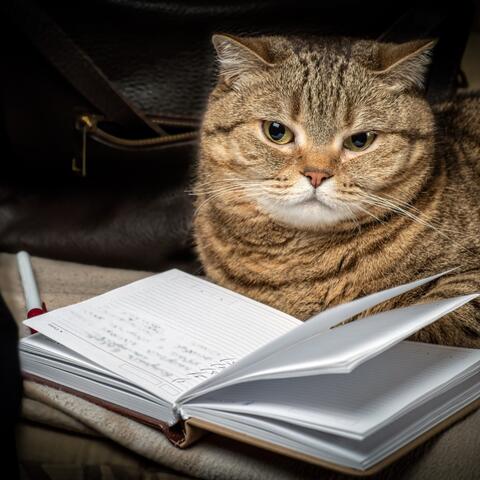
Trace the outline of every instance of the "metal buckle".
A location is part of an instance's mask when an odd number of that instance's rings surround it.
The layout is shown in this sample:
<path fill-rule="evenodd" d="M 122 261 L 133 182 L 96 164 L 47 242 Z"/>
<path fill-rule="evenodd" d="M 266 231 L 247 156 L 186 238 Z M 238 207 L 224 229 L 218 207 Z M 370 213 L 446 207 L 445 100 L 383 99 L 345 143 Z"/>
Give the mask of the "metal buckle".
<path fill-rule="evenodd" d="M 81 165 L 79 166 L 77 162 L 77 158 L 73 156 L 72 161 L 71 168 L 74 173 L 79 174 L 83 177 L 87 176 L 87 131 L 93 127 L 93 123 L 91 118 L 87 115 L 82 115 L 77 121 L 77 130 L 82 130 L 82 137 L 81 160 Z"/>

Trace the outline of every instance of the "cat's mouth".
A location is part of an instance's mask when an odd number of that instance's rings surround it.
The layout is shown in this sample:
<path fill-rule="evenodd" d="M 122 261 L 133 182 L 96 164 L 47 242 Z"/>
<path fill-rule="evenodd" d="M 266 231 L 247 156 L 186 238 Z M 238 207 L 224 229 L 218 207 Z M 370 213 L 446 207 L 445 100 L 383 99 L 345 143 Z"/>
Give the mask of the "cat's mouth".
<path fill-rule="evenodd" d="M 331 209 L 335 208 L 333 206 L 327 203 L 321 199 L 319 199 L 316 197 L 312 197 L 312 198 L 305 200 L 299 204 L 307 207 L 310 206 L 316 206 L 320 205 L 327 208 Z"/>
<path fill-rule="evenodd" d="M 336 208 L 336 205 L 323 195 L 319 195 L 317 192 L 312 192 L 311 195 L 297 203 L 297 205 L 305 207 L 317 207 L 321 206 L 332 210 Z"/>

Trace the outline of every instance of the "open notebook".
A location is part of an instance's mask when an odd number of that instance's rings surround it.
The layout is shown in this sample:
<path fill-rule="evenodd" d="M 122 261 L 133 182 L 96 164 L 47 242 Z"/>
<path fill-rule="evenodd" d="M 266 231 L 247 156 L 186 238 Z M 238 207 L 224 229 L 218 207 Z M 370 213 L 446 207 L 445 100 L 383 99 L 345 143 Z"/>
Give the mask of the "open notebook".
<path fill-rule="evenodd" d="M 373 472 L 475 406 L 480 396 L 480 351 L 403 341 L 415 332 L 478 296 L 474 294 L 389 311 L 344 324 L 349 318 L 380 303 L 433 280 L 439 275 L 377 293 L 320 313 L 304 323 L 286 314 L 238 294 L 177 270 L 171 270 L 133 283 L 86 301 L 27 320 L 24 324 L 40 332 L 20 341 L 21 367 L 27 377 L 72 391 L 89 399 L 157 426 L 180 447 L 191 444 L 199 429 L 209 430 L 288 455 L 350 473 Z"/>

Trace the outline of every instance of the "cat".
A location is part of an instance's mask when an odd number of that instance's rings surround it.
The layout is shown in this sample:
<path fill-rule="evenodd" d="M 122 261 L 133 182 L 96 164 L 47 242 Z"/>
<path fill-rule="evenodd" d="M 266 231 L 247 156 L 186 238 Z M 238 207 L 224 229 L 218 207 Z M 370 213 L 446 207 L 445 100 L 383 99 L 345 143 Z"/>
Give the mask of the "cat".
<path fill-rule="evenodd" d="M 480 94 L 460 92 L 452 101 L 432 106 L 425 100 L 424 85 L 435 41 L 419 40 L 396 44 L 345 38 L 251 37 L 245 38 L 216 34 L 212 38 L 219 60 L 219 81 L 210 96 L 201 127 L 200 152 L 194 188 L 196 197 L 194 232 L 197 251 L 208 279 L 304 320 L 322 310 L 374 292 L 456 267 L 457 269 L 429 285 L 378 306 L 367 313 L 480 291 Z M 412 336 L 412 340 L 456 346 L 480 347 L 480 301 L 476 299 Z"/>

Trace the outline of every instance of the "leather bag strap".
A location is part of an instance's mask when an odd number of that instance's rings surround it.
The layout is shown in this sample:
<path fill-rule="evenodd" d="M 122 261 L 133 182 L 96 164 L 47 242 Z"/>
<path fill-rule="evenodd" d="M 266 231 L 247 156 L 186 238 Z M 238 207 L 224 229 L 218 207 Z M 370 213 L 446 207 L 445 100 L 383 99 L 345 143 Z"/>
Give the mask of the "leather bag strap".
<path fill-rule="evenodd" d="M 30 39 L 35 46 L 77 91 L 106 117 L 110 121 L 115 122 L 130 130 L 159 135 L 165 134 L 164 130 L 159 126 L 153 123 L 140 111 L 133 106 L 115 87 L 93 61 L 58 25 L 52 18 L 35 3 L 29 0 L 6 0 L 3 7 L 8 16 Z"/>

